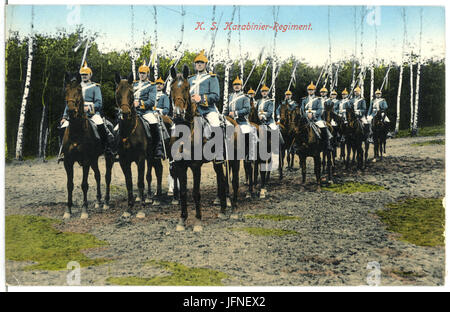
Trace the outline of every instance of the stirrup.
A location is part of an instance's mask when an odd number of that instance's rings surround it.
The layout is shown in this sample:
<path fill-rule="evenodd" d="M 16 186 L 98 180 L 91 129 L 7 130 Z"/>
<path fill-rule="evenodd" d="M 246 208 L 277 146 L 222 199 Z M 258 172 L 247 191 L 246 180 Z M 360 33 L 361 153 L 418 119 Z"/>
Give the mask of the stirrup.
<path fill-rule="evenodd" d="M 62 161 L 64 161 L 64 155 L 62 152 L 60 156 L 57 160 L 57 164 L 58 164 Z"/>

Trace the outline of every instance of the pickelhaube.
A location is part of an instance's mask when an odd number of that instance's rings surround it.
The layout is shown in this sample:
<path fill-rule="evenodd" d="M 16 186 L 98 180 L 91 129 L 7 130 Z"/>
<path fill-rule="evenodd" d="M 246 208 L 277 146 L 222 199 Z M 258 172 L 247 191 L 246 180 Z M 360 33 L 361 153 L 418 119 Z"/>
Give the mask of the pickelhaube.
<path fill-rule="evenodd" d="M 204 50 L 203 49 L 200 53 L 200 54 L 197 55 L 194 60 L 194 63 L 198 62 L 202 62 L 207 63 L 208 61 L 208 60 L 204 54 Z"/>
<path fill-rule="evenodd" d="M 80 69 L 79 73 L 82 74 L 91 74 L 92 76 L 92 70 L 87 66 L 87 62 L 85 61 L 82 68 Z"/>

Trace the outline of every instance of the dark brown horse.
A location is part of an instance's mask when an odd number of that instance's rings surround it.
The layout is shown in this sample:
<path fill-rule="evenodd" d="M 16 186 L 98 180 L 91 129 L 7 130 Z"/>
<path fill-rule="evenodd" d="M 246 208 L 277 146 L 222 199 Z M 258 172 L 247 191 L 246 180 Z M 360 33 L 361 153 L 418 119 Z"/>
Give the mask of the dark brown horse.
<path fill-rule="evenodd" d="M 323 149 L 323 144 L 314 131 L 314 123 L 301 113 L 300 108 L 297 107 L 293 126 L 295 134 L 293 144 L 296 152 L 300 159 L 300 166 L 302 170 L 302 184 L 306 183 L 306 161 L 307 157 L 312 157 L 314 160 L 314 172 L 316 177 L 317 191 L 321 190 L 320 184 L 321 182 L 320 178 L 321 172 L 321 159 L 320 155 Z"/>
<path fill-rule="evenodd" d="M 279 122 L 280 130 L 284 140 L 283 144 L 280 147 L 280 180 L 282 177 L 282 171 L 284 164 L 284 159 L 287 154 L 287 167 L 288 171 L 294 170 L 293 169 L 295 152 L 294 154 L 291 148 L 294 134 L 292 130 L 291 125 L 293 122 L 295 115 L 295 110 L 289 110 L 289 106 L 286 102 L 282 102 L 280 109 L 280 118 Z"/>
<path fill-rule="evenodd" d="M 332 139 L 330 140 L 332 151 L 328 151 L 325 147 L 323 154 L 324 154 L 322 162 L 323 171 L 325 171 L 325 166 L 327 166 L 328 179 L 331 179 L 331 176 L 335 174 L 336 167 L 335 162 L 337 153 L 339 125 L 343 124 L 342 118 L 336 114 L 335 114 L 334 110 L 332 106 L 326 106 L 322 114 L 322 118 L 326 123 L 329 130 L 332 135 Z"/>
<path fill-rule="evenodd" d="M 345 133 L 347 149 L 347 156 L 345 169 L 349 168 L 350 155 L 350 151 L 353 152 L 352 164 L 356 163 L 355 162 L 355 156 L 357 159 L 357 169 L 363 170 L 367 161 L 368 151 L 369 144 L 366 139 L 366 136 L 364 132 L 364 126 L 361 121 L 357 117 L 352 106 L 346 109 L 346 115 L 347 123 L 345 129 Z M 362 144 L 365 143 L 365 149 L 363 152 Z"/>
<path fill-rule="evenodd" d="M 64 215 L 64 219 L 70 218 L 72 213 L 71 209 L 73 205 L 72 196 L 74 186 L 73 181 L 73 166 L 76 161 L 83 169 L 83 176 L 81 185 L 83 192 L 83 201 L 81 217 L 83 219 L 88 218 L 88 203 L 87 198 L 89 169 L 93 169 L 97 186 L 97 201 L 94 208 L 100 207 L 102 195 L 101 196 L 100 172 L 98 166 L 98 158 L 103 153 L 104 149 L 99 139 L 96 138 L 93 128 L 84 111 L 84 102 L 82 94 L 82 89 L 80 84 L 81 78 L 79 74 L 74 74 L 66 73 L 64 82 L 65 88 L 65 98 L 68 108 L 68 114 L 70 121 L 69 125 L 66 129 L 64 134 L 62 150 L 64 154 L 64 165 L 67 175 L 68 204 Z M 113 157 L 105 154 L 106 168 L 106 172 L 105 176 L 106 184 L 106 193 L 103 210 L 109 209 L 110 190 L 111 172 L 114 161 Z"/>
<path fill-rule="evenodd" d="M 122 79 L 117 72 L 115 77 L 116 87 L 115 97 L 117 106 L 120 108 L 121 114 L 119 121 L 119 142 L 118 146 L 119 162 L 125 177 L 128 196 L 128 207 L 122 216 L 127 217 L 131 216 L 135 200 L 133 193 L 133 189 L 131 165 L 135 161 L 138 171 L 138 192 L 141 203 L 141 208 L 135 217 L 141 218 L 145 217 L 144 209 L 145 205 L 144 186 L 145 162 L 149 154 L 148 152 L 150 148 L 144 128 L 143 122 L 138 116 L 134 105 L 133 76 L 129 75 L 128 79 Z"/>
<path fill-rule="evenodd" d="M 193 196 L 195 204 L 196 216 L 195 214 L 194 232 L 202 231 L 200 198 L 201 168 L 203 164 L 209 161 L 202 155 L 202 159 L 196 160 L 194 156 L 195 143 L 198 141 L 202 147 L 206 142 L 203 137 L 203 133 L 194 131 L 196 119 L 195 117 L 199 117 L 195 103 L 191 103 L 190 88 L 188 80 L 189 72 L 189 68 L 184 65 L 182 74 L 177 74 L 176 69 L 171 67 L 171 75 L 173 79 L 171 86 L 171 96 L 174 107 L 173 120 L 175 126 L 172 132 L 170 142 L 170 158 L 173 159 L 171 173 L 174 180 L 174 186 L 177 187 L 177 181 L 179 181 L 179 202 L 181 210 L 181 215 L 176 231 L 184 231 L 186 226 L 186 221 L 188 217 L 187 204 L 187 171 L 189 167 L 193 174 Z M 218 176 L 218 184 L 221 210 L 220 208 L 219 218 L 225 218 L 226 202 L 226 180 L 224 172 L 224 165 L 225 161 L 213 160 L 213 166 L 215 171 Z M 232 218 L 236 217 L 235 213 L 237 202 L 239 175 L 239 161 L 228 161 L 232 172 L 233 197 L 231 201 L 232 207 Z M 187 139 L 188 146 L 182 144 L 174 146 L 181 139 L 185 139 L 181 131 L 177 133 L 178 129 L 184 129 L 189 129 L 190 133 Z M 186 155 L 186 157 L 178 160 L 173 153 L 178 153 L 178 155 Z M 174 187 L 174 195 L 177 190 Z"/>
<path fill-rule="evenodd" d="M 385 123 L 383 114 L 385 114 L 379 109 L 376 114 L 372 120 L 373 137 L 374 143 L 374 159 L 380 157 L 380 161 L 383 159 L 383 152 L 386 153 L 386 143 L 388 131 L 388 127 L 387 123 Z"/>

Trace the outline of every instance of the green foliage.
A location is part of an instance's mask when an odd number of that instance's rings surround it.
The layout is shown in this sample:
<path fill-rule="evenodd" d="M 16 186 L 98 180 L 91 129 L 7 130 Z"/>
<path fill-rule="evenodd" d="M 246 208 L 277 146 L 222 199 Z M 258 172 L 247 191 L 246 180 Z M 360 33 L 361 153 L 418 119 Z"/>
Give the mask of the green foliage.
<path fill-rule="evenodd" d="M 438 139 L 436 140 L 432 140 L 421 142 L 419 142 L 411 144 L 413 146 L 420 146 L 437 145 L 445 145 L 445 140 L 443 139 Z"/>
<path fill-rule="evenodd" d="M 252 235 L 259 236 L 278 236 L 293 235 L 297 235 L 301 234 L 297 232 L 292 230 L 287 230 L 271 228 L 250 227 L 244 227 L 240 228 L 232 228 L 229 230 L 236 231 L 244 231 Z"/>
<path fill-rule="evenodd" d="M 111 284 L 118 285 L 150 286 L 222 286 L 222 279 L 228 278 L 229 276 L 222 272 L 214 270 L 202 268 L 191 268 L 179 263 L 164 261 L 149 260 L 148 265 L 157 266 L 173 273 L 167 276 L 159 276 L 147 278 L 137 277 L 133 276 L 129 277 L 109 277 L 106 281 Z"/>
<path fill-rule="evenodd" d="M 36 155 L 38 149 L 39 129 L 43 105 L 47 107 L 49 134 L 46 155 L 57 155 L 59 146 L 57 128 L 64 109 L 63 86 L 64 72 L 69 71 L 78 71 L 84 50 L 84 46 L 74 53 L 73 48 L 84 35 L 84 28 L 80 27 L 70 34 L 63 29 L 54 35 L 38 34 L 34 37 L 34 55 L 31 78 L 31 86 L 24 129 L 24 139 L 23 156 Z M 19 115 L 26 73 L 28 38 L 22 38 L 14 32 L 6 42 L 5 61 L 6 68 L 5 141 L 9 158 L 14 158 Z M 104 112 L 107 118 L 114 121 L 117 108 L 114 97 L 114 77 L 116 72 L 125 77 L 131 73 L 131 61 L 128 51 L 102 53 L 94 41 L 87 54 L 87 61 L 93 72 L 93 81 L 101 84 Z M 445 121 L 445 60 L 432 61 L 428 60 L 421 66 L 419 127 L 443 125 Z M 313 67 L 304 62 L 299 62 L 296 72 L 296 83 L 292 84 L 290 89 L 293 93 L 293 100 L 300 101 L 306 94 L 306 87 L 311 81 L 316 82 L 322 67 L 318 66 Z M 383 94 L 389 106 L 387 113 L 391 120 L 395 120 L 399 70 L 398 66 L 390 70 L 389 79 Z M 289 84 L 291 74 L 297 59 L 293 56 L 281 64 L 280 71 L 276 84 L 276 104 L 280 103 Z M 410 120 L 409 103 L 410 87 L 408 81 L 410 66 L 404 66 L 404 80 L 401 96 L 401 110 L 400 129 L 408 129 Z M 221 110 L 225 86 L 231 89 L 231 82 L 240 72 L 239 61 L 235 60 L 230 72 L 230 85 L 224 86 L 224 63 L 215 64 L 214 70 L 219 80 L 221 94 L 218 108 Z M 337 89 L 339 96 L 344 88 L 350 89 L 352 77 L 353 61 L 344 59 L 340 67 Z M 262 64 L 257 65 L 246 86 L 245 91 L 257 87 L 268 60 L 263 60 Z M 200 49 L 193 51 L 185 51 L 176 69 L 181 71 L 185 63 L 193 74 L 193 61 Z M 160 54 L 158 58 L 160 77 L 168 78 L 170 66 L 176 61 Z M 140 54 L 135 66 L 141 65 L 143 59 L 149 60 L 152 46 L 150 42 L 144 42 L 141 47 L 137 47 Z M 380 87 L 387 69 L 387 63 L 375 68 L 375 88 Z M 247 78 L 255 60 L 245 59 L 244 64 L 244 79 Z M 272 77 L 272 67 L 269 66 L 265 82 L 270 86 Z M 366 75 L 366 98 L 369 102 L 368 95 L 371 75 Z M 323 78 L 319 87 L 323 85 Z"/>
<path fill-rule="evenodd" d="M 347 183 L 339 184 L 333 184 L 322 188 L 325 190 L 339 193 L 348 194 L 350 194 L 358 192 L 370 192 L 384 190 L 384 187 L 378 185 L 365 183 L 353 182 L 345 182 Z"/>
<path fill-rule="evenodd" d="M 276 221 L 295 220 L 301 220 L 301 218 L 296 216 L 279 215 L 265 214 L 259 214 L 255 215 L 245 215 L 245 218 L 248 219 L 258 219 Z"/>
<path fill-rule="evenodd" d="M 90 234 L 70 233 L 60 232 L 52 226 L 61 222 L 57 220 L 35 216 L 11 215 L 13 216 L 6 216 L 5 241 L 5 247 L 6 259 L 17 261 L 32 261 L 38 263 L 27 266 L 23 270 L 62 270 L 67 268 L 67 264 L 71 261 L 77 261 L 81 267 L 85 267 L 102 264 L 109 261 L 106 259 L 89 259 L 80 251 L 85 249 L 104 246 L 108 243 L 99 240 L 94 236 Z"/>
<path fill-rule="evenodd" d="M 378 211 L 377 214 L 386 225 L 388 230 L 402 234 L 400 240 L 405 241 L 420 246 L 444 246 L 445 242 L 444 234 L 445 226 L 445 211 L 442 202 L 442 198 L 409 198 L 398 202 L 387 205 L 388 210 Z"/>
<path fill-rule="evenodd" d="M 445 135 L 445 125 L 440 125 L 442 126 L 434 126 L 419 128 L 418 131 L 417 136 L 422 137 L 430 136 Z M 396 136 L 396 138 L 409 137 L 411 136 L 411 132 L 410 129 L 403 129 L 405 130 L 400 130 Z"/>

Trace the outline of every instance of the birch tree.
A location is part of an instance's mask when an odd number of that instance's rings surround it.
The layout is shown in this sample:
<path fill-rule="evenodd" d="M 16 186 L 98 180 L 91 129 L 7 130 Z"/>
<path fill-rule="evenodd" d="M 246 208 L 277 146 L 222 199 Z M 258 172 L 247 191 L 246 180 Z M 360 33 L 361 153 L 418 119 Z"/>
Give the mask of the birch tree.
<path fill-rule="evenodd" d="M 232 62 L 231 63 L 230 52 L 231 32 L 231 27 L 228 33 L 227 44 L 227 58 L 225 62 L 224 85 L 224 90 L 223 107 L 225 107 L 228 103 L 228 99 L 229 75 Z M 233 23 L 236 10 L 236 6 L 233 6 L 232 16 L 231 19 L 231 23 Z"/>
<path fill-rule="evenodd" d="M 401 97 L 401 93 L 403 76 L 404 62 L 405 49 L 407 32 L 406 23 L 406 9 L 404 8 L 403 7 L 402 11 L 403 29 L 404 27 L 403 38 L 402 51 L 400 68 L 399 79 L 399 85 L 397 95 L 397 112 L 395 129 L 395 133 L 396 135 L 399 131 L 400 123 Z"/>
<path fill-rule="evenodd" d="M 23 140 L 24 142 L 23 134 L 28 96 L 29 96 L 31 77 L 31 73 L 33 58 L 33 50 L 34 20 L 34 5 L 31 8 L 31 29 L 28 41 L 28 54 L 27 71 L 25 85 L 22 100 L 18 129 L 16 149 L 16 160 L 23 160 Z"/>
<path fill-rule="evenodd" d="M 412 130 L 411 134 L 413 136 L 417 135 L 417 132 L 418 128 L 417 128 L 419 109 L 419 93 L 420 95 L 419 88 L 420 80 L 421 58 L 422 36 L 422 28 L 423 22 L 422 24 L 423 14 L 423 9 L 421 9 L 420 12 L 420 25 L 419 46 L 419 52 L 417 64 L 416 88 L 414 115 Z"/>

